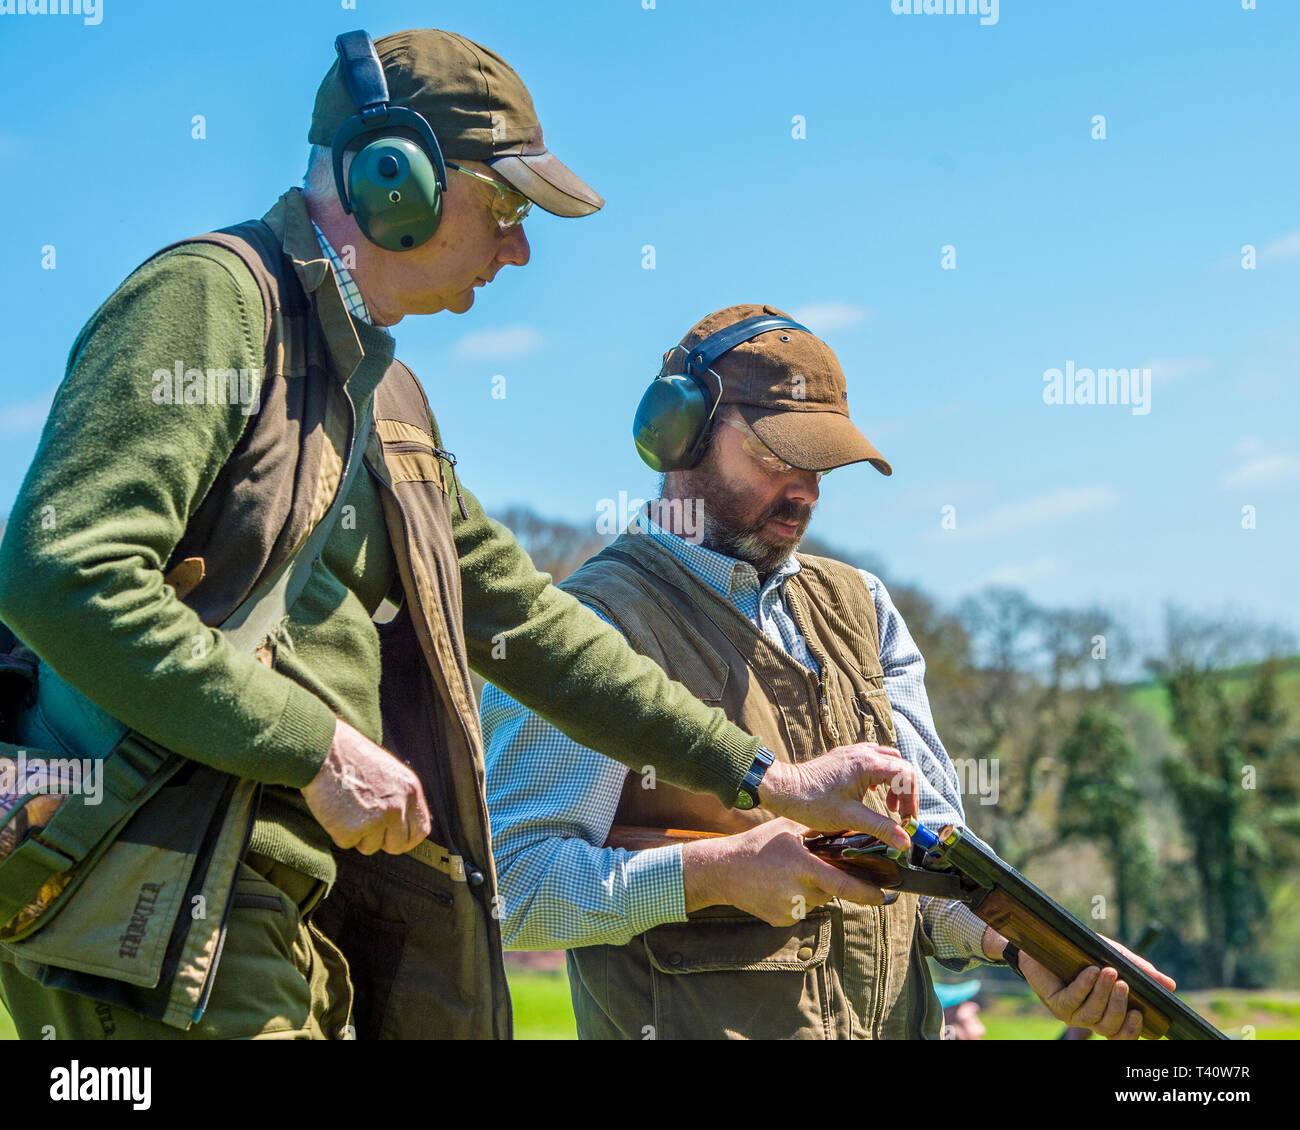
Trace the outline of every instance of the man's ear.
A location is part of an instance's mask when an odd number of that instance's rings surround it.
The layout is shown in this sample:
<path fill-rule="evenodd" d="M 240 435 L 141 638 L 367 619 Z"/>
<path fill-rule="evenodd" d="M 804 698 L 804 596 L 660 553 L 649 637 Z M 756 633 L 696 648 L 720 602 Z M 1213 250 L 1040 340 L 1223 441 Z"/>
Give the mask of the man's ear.
<path fill-rule="evenodd" d="M 738 414 L 728 405 L 723 405 L 718 408 L 711 420 L 701 463 L 713 454 L 715 446 L 720 442 L 721 435 L 727 426 L 729 420 L 737 418 Z"/>

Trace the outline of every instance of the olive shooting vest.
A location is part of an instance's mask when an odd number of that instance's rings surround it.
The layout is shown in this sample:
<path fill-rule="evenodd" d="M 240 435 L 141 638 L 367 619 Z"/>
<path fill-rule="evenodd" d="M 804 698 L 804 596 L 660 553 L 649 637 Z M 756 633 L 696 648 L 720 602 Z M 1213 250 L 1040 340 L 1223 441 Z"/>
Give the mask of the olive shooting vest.
<path fill-rule="evenodd" d="M 379 627 L 382 666 L 380 690 L 384 745 L 418 774 L 435 824 L 430 838 L 404 857 L 337 851 L 338 880 L 315 917 L 348 957 L 356 993 L 354 1023 L 361 1038 L 509 1038 L 512 1019 L 495 904 L 496 886 L 484 796 L 482 744 L 463 637 L 462 595 L 442 443 L 422 388 L 410 370 L 392 358 L 392 339 L 350 316 L 313 230 L 304 199 L 294 188 L 263 218 L 188 241 L 216 243 L 238 253 L 257 279 L 266 315 L 266 359 L 260 406 L 168 562 L 168 581 L 208 625 L 218 625 L 296 550 L 339 491 L 353 418 L 346 383 L 363 363 L 387 365 L 373 395 L 373 429 L 356 438 L 380 494 L 401 588 L 397 615 Z M 98 881 L 90 868 L 50 923 L 5 947 L 20 969 L 45 984 L 134 1009 L 182 1028 L 196 1021 L 216 975 L 233 880 L 256 814 L 257 786 L 190 762 L 121 831 L 132 882 L 167 872 L 146 909 L 162 923 L 142 963 L 139 945 L 118 947 L 116 922 L 142 918 L 135 887 Z M 193 895 L 199 895 L 212 913 L 190 917 Z M 258 658 L 275 665 L 275 637 Z"/>
<path fill-rule="evenodd" d="M 939 1038 L 941 1015 L 923 955 L 932 951 L 919 926 L 918 896 L 903 893 L 892 907 L 873 907 L 834 901 L 789 926 L 773 927 L 733 907 L 712 907 L 690 914 L 688 922 L 659 925 L 620 946 L 589 946 L 568 950 L 568 966 L 579 1033 L 583 1038 L 811 1038 Z M 861 577 L 851 567 L 823 558 L 799 555 L 800 571 L 785 581 L 785 597 L 821 676 L 784 653 L 733 606 L 650 537 L 628 531 L 560 586 L 609 617 L 638 651 L 652 658 L 704 702 L 722 707 L 730 720 L 759 738 L 780 760 L 802 763 L 840 745 L 869 741 L 893 745 L 896 733 L 883 681 L 874 603 Z M 614 823 L 735 833 L 771 817 L 765 811 L 726 809 L 719 801 L 629 772 Z M 866 798 L 872 809 L 886 813 L 884 785 Z"/>

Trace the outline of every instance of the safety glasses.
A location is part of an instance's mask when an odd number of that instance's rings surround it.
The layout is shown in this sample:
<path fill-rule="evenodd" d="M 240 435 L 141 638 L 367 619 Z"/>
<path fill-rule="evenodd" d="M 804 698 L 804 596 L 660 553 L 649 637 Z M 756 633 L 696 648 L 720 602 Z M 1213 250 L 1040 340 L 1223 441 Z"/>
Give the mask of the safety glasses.
<path fill-rule="evenodd" d="M 532 209 L 532 201 L 520 193 L 500 181 L 475 171 L 446 161 L 446 167 L 492 186 L 496 194 L 491 204 L 491 211 L 501 232 L 506 233 L 518 226 Z"/>
<path fill-rule="evenodd" d="M 799 469 L 779 458 L 762 442 L 743 419 L 728 416 L 722 422 L 740 432 L 745 437 L 742 446 L 743 450 L 766 470 L 773 474 L 785 474 Z M 819 471 L 815 473 L 818 483 L 827 472 Z"/>

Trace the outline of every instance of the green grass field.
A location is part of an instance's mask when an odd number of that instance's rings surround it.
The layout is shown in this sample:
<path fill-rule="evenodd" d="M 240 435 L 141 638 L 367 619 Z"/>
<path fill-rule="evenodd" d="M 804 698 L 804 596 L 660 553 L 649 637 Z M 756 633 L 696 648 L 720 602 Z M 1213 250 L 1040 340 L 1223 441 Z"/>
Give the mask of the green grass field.
<path fill-rule="evenodd" d="M 1300 1039 L 1300 992 L 1272 992 L 1232 990 L 1216 990 L 1189 994 L 1189 1003 L 1229 1035 L 1238 1039 L 1246 1025 L 1253 1026 L 1255 1039 L 1277 1040 Z M 510 971 L 510 982 L 514 1006 L 517 1039 L 576 1039 L 567 978 L 564 972 Z M 1063 1028 L 1032 995 L 1007 995 L 982 997 L 980 1018 L 987 1030 L 987 1040 L 1056 1040 Z"/>
<path fill-rule="evenodd" d="M 514 1009 L 516 1039 L 533 1040 L 576 1040 L 576 1027 L 572 1009 L 568 977 L 563 970 L 548 972 L 509 970 L 509 979 Z"/>
<path fill-rule="evenodd" d="M 1171 725 L 1172 715 L 1167 693 L 1157 681 L 1132 685 L 1129 694 L 1129 701 L 1135 708 L 1148 712 L 1166 729 Z M 1300 656 L 1283 661 L 1280 665 L 1277 683 L 1282 700 L 1288 710 L 1293 711 L 1300 706 Z M 1240 700 L 1250 685 L 1255 668 L 1251 665 L 1222 671 L 1218 676 L 1226 687 L 1229 699 Z"/>
<path fill-rule="evenodd" d="M 1228 1034 L 1240 1038 L 1244 1025 L 1254 1026 L 1256 1039 L 1281 1040 L 1300 1040 L 1300 993 L 1215 990 L 1189 995 L 1194 1006 Z M 515 971 L 509 975 L 515 1011 L 516 1038 L 526 1040 L 572 1040 L 576 1038 L 567 977 L 563 972 Z M 1055 1040 L 1063 1028 L 1031 997 L 1010 994 L 982 999 L 981 1019 L 987 1030 L 987 1040 Z M 16 1038 L 9 1015 L 0 1007 L 0 1039 Z"/>

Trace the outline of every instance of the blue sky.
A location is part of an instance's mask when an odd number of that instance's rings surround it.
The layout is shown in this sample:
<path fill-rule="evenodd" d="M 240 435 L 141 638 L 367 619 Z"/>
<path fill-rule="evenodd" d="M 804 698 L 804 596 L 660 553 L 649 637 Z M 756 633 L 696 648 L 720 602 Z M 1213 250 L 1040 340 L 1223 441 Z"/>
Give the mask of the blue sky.
<path fill-rule="evenodd" d="M 396 329 L 399 353 L 419 374 L 465 480 L 491 510 L 522 502 L 547 515 L 594 525 L 604 500 L 651 494 L 656 477 L 637 460 L 629 435 L 632 409 L 666 349 L 704 313 L 738 302 L 769 302 L 805 318 L 837 352 L 848 376 L 852 416 L 896 467 L 888 481 L 863 464 L 826 479 L 814 531 L 833 543 L 873 553 L 891 571 L 950 603 L 990 582 L 1013 583 L 1048 605 L 1105 604 L 1153 631 L 1165 600 L 1300 629 L 1300 441 L 1300 95 L 1293 77 L 1300 7 L 1289 0 L 1188 0 L 1179 4 L 1002 0 L 994 26 L 970 16 L 893 15 L 889 0 L 813 3 L 605 0 L 562 3 L 267 2 L 185 3 L 103 0 L 97 27 L 71 16 L 0 15 L 0 257 L 0 316 L 8 361 L 0 372 L 0 512 L 13 501 L 77 329 L 127 272 L 164 243 L 263 213 L 301 174 L 309 109 L 338 32 L 364 26 L 375 36 L 432 21 L 500 51 L 530 86 L 551 148 L 609 200 L 590 220 L 530 216 L 531 264 L 505 270 L 467 315 L 408 319 Z M 1044 404 L 1044 373 L 1066 367 L 1152 369 L 1150 408 Z M 191 138 L 192 115 L 206 116 L 207 139 Z M 41 269 L 44 245 L 56 247 L 57 269 Z M 955 247 L 956 270 L 941 269 L 943 246 Z M 1245 244 L 1256 247 L 1256 269 L 1241 268 Z M 1106 140 L 1092 138 L 1094 115 L 1105 115 Z M 655 247 L 655 270 L 642 269 L 644 245 Z M 506 398 L 492 398 L 494 376 L 506 377 Z M 956 529 L 943 529 L 944 507 L 955 507 Z"/>

